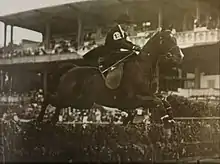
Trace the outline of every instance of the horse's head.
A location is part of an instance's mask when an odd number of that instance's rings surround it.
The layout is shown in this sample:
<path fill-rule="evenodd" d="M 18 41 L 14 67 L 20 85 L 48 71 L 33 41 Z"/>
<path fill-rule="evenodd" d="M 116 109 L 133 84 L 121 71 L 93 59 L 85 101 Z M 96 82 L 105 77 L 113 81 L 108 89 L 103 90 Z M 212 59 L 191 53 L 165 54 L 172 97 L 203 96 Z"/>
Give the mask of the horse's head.
<path fill-rule="evenodd" d="M 156 58 L 163 62 L 171 62 L 175 64 L 179 64 L 182 62 L 184 55 L 178 45 L 176 39 L 172 33 L 171 30 L 160 30 L 154 34 L 143 48 L 143 51 L 146 52 L 151 52 L 159 58 Z"/>

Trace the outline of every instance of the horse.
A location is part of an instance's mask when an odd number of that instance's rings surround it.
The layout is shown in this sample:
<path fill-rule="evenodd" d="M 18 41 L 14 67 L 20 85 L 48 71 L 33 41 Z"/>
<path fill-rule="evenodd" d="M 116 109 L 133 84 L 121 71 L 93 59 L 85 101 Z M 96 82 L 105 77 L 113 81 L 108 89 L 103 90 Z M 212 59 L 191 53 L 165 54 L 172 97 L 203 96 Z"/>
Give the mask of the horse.
<path fill-rule="evenodd" d="M 182 61 L 184 56 L 181 50 L 178 46 L 175 38 L 172 34 L 170 30 L 159 30 L 153 35 L 143 47 L 139 54 L 133 52 L 124 58 L 122 62 L 117 64 L 116 69 L 120 65 L 123 76 L 121 76 L 120 85 L 115 88 L 109 88 L 106 84 L 106 77 L 97 67 L 85 66 L 76 66 L 67 71 L 60 79 L 56 94 L 54 95 L 48 95 L 45 99 L 43 107 L 38 118 L 38 121 L 42 121 L 47 105 L 50 104 L 56 107 L 55 113 L 52 119 L 52 123 L 55 124 L 58 120 L 59 113 L 62 108 L 71 107 L 79 109 L 91 109 L 96 104 L 120 109 L 127 112 L 131 121 L 134 117 L 131 110 L 141 107 L 147 108 L 154 103 L 162 105 L 162 101 L 155 96 L 155 75 L 157 64 L 161 61 L 169 61 L 173 63 L 180 64 Z"/>

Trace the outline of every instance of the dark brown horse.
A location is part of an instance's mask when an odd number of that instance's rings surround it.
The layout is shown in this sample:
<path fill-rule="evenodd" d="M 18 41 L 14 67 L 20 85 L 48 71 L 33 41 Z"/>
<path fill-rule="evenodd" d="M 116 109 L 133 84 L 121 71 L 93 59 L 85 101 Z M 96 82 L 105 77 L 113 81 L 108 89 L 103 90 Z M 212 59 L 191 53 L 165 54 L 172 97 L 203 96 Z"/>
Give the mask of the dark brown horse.
<path fill-rule="evenodd" d="M 155 33 L 146 44 L 138 55 L 135 53 L 124 61 L 123 76 L 119 87 L 115 89 L 109 89 L 105 83 L 105 78 L 98 68 L 92 67 L 78 66 L 71 69 L 61 77 L 57 90 L 57 94 L 53 96 L 48 96 L 45 100 L 46 103 L 43 105 L 51 104 L 56 107 L 56 111 L 52 120 L 53 123 L 56 123 L 61 109 L 70 106 L 79 109 L 90 109 L 95 103 L 101 105 L 120 109 L 130 111 L 138 107 L 143 107 L 148 108 L 153 101 L 160 102 L 154 95 L 155 89 L 153 86 L 154 83 L 156 66 L 159 61 L 165 61 L 169 60 L 177 64 L 181 63 L 183 56 L 181 49 L 177 45 L 176 39 L 172 35 L 170 30 L 163 30 Z M 45 106 L 42 110 L 38 120 L 41 121 L 45 112 Z"/>

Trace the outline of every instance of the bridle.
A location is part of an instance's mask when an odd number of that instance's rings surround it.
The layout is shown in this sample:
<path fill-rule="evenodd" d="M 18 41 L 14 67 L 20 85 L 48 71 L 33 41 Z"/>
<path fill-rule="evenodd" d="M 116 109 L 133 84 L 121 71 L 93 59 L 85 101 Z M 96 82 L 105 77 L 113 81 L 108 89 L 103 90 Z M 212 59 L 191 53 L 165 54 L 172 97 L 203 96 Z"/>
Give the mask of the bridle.
<path fill-rule="evenodd" d="M 173 56 L 171 52 L 171 50 L 173 50 L 175 48 L 180 48 L 176 45 L 172 47 L 168 50 L 167 54 L 171 56 Z"/>
<path fill-rule="evenodd" d="M 170 59 L 173 55 L 174 57 L 175 53 L 174 55 L 171 53 L 173 49 L 178 48 L 179 48 L 178 45 L 175 45 L 170 48 L 169 49 L 167 52 L 161 55 L 160 54 L 156 63 L 157 66 L 158 64 L 161 60 L 162 59 L 165 57 L 165 58 Z M 147 74 L 146 74 L 142 67 L 141 67 L 139 62 L 136 61 L 136 63 L 142 75 L 143 74 L 145 76 L 149 77 L 152 81 L 156 75 L 151 74 L 153 73 Z M 149 52 L 149 57 L 151 55 Z"/>

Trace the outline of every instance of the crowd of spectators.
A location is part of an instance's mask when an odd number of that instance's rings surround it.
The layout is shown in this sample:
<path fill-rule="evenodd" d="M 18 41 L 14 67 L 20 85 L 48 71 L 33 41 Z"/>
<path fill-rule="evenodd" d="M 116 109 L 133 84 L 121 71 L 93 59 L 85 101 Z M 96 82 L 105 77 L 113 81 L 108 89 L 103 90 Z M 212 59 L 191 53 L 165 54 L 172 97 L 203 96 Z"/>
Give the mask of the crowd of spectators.
<path fill-rule="evenodd" d="M 48 124 L 41 125 L 40 127 L 33 123 L 29 124 L 22 124 L 18 127 L 13 126 L 10 128 L 17 128 L 11 131 L 11 134 L 8 134 L 10 131 L 8 126 L 7 129 L 7 141 L 11 147 L 10 146 L 7 160 L 11 161 L 15 160 L 28 161 L 57 161 L 68 162 L 91 161 L 96 162 L 100 161 L 105 162 L 112 162 L 149 161 L 178 160 L 186 157 L 203 156 L 213 156 L 218 154 L 220 148 L 218 144 L 219 142 L 219 132 L 215 140 L 209 140 L 209 142 L 201 141 L 197 141 L 201 135 L 209 135 L 206 130 L 210 124 L 199 125 L 191 123 L 180 123 L 177 127 L 172 129 L 175 134 L 169 138 L 165 135 L 163 127 L 155 124 L 148 127 L 149 131 L 144 130 L 143 124 L 124 126 L 111 124 L 107 125 L 95 124 L 97 125 L 88 125 L 84 127 L 80 125 L 61 125 L 54 127 Z M 204 137 L 208 138 L 211 136 L 205 136 Z M 205 130 L 202 133 L 201 130 Z"/>
<path fill-rule="evenodd" d="M 6 93 L 2 92 L 0 96 L 0 100 L 1 108 L 4 108 L 7 114 L 8 112 L 11 113 L 16 114 L 19 118 L 24 119 L 31 119 L 36 118 L 36 117 L 41 109 L 42 104 L 43 100 L 43 92 L 41 89 L 37 91 L 31 91 L 28 93 L 22 93 L 10 92 Z"/>
<path fill-rule="evenodd" d="M 17 57 L 32 56 L 37 56 L 48 55 L 61 54 L 72 53 L 76 52 L 79 54 L 84 54 L 90 50 L 96 47 L 97 45 L 95 41 L 85 41 L 82 46 L 78 49 L 77 45 L 78 44 L 71 40 L 62 40 L 58 42 L 52 40 L 50 44 L 50 49 L 48 50 L 45 49 L 45 45 L 44 47 L 41 43 L 35 45 L 28 48 L 23 48 L 23 46 L 13 45 L 13 46 L 17 48 L 6 48 L 8 49 L 4 54 L 3 51 L 3 47 L 0 51 L 0 57 L 3 59 L 13 58 Z"/>
<path fill-rule="evenodd" d="M 17 122 L 15 127 L 18 131 L 14 134 L 16 130 L 12 130 L 7 138 L 8 142 L 12 142 L 11 138 L 13 138 L 13 151 L 10 152 L 10 159 L 31 160 L 44 160 L 49 161 L 53 160 L 64 161 L 74 161 L 80 160 L 92 161 L 144 161 L 161 160 L 180 159 L 185 157 L 202 156 L 210 156 L 218 154 L 220 150 L 219 140 L 220 136 L 220 120 L 216 119 L 207 120 L 203 119 L 193 119 L 177 120 L 166 129 L 164 124 L 151 124 L 147 126 L 144 124 L 136 124 L 125 127 L 121 125 L 113 124 L 104 125 L 100 122 L 112 122 L 116 123 L 121 121 L 123 114 L 117 111 L 103 111 L 99 109 L 83 110 L 79 111 L 71 108 L 66 108 L 61 114 L 60 121 L 72 121 L 85 123 L 86 122 L 95 122 L 98 124 L 87 124 L 87 127 L 80 124 L 68 124 L 70 125 L 59 124 L 53 128 L 48 124 L 43 124 L 39 127 L 33 122 L 27 124 Z M 216 104 L 212 105 L 204 102 L 199 102 L 188 100 L 182 97 L 172 95 L 167 98 L 174 109 L 174 116 L 188 117 L 203 116 L 218 116 L 219 110 Z M 42 100 L 41 92 L 38 92 L 35 96 L 33 103 L 40 103 Z M 47 116 L 50 117 L 54 110 L 51 106 L 47 108 Z M 13 115 L 15 121 L 19 119 Z M 7 135 L 10 130 L 7 128 Z"/>

